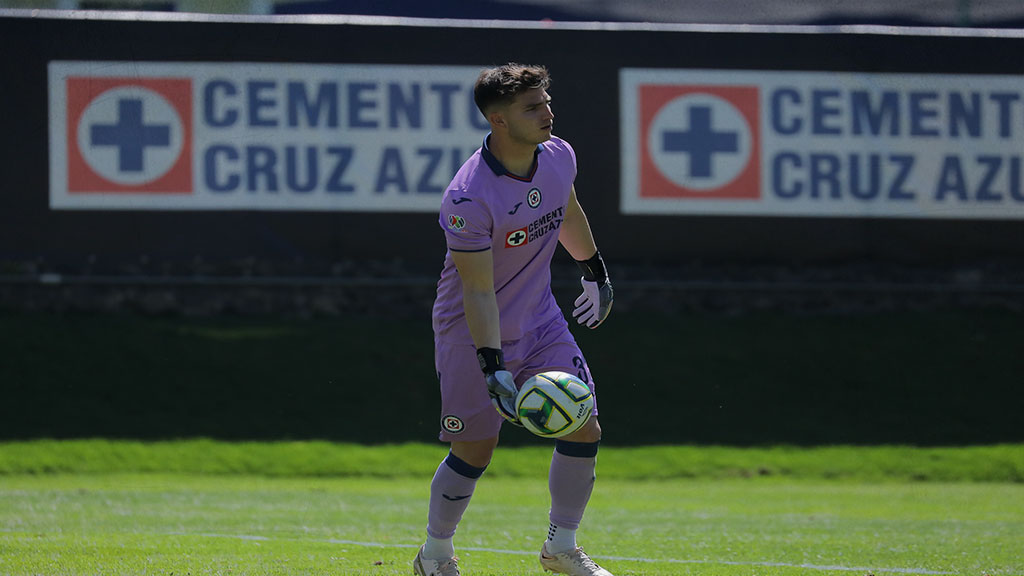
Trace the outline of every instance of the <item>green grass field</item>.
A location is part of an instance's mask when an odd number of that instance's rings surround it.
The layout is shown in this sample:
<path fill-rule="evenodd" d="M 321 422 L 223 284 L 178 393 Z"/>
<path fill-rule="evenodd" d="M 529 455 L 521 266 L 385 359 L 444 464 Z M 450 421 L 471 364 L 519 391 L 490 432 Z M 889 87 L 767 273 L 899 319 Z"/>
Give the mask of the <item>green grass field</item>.
<path fill-rule="evenodd" d="M 99 441 L 0 443 L 0 574 L 177 574 L 317 574 L 380 575 L 411 574 L 410 561 L 423 537 L 430 475 L 445 451 L 442 445 L 362 446 L 316 443 L 232 444 L 208 441 L 146 443 Z M 871 574 L 1024 574 L 1024 445 L 969 448 L 852 447 L 749 449 L 680 447 L 608 448 L 599 455 L 598 485 L 579 535 L 580 543 L 617 576 L 693 574 L 751 575 Z M 542 575 L 535 557 L 545 535 L 548 500 L 544 471 L 551 453 L 548 445 L 499 450 L 455 538 L 465 575 Z"/>

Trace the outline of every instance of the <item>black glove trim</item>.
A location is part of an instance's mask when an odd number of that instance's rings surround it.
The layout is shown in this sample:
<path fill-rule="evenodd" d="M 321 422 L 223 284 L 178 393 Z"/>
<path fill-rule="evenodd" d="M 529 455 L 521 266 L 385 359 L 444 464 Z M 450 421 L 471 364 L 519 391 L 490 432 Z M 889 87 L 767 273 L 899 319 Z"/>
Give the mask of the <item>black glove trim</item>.
<path fill-rule="evenodd" d="M 591 258 L 582 261 L 578 260 L 575 261 L 582 273 L 584 279 L 591 282 L 595 282 L 599 285 L 603 285 L 608 279 L 607 271 L 599 250 Z"/>
<path fill-rule="evenodd" d="M 481 369 L 484 374 L 492 374 L 500 370 L 506 370 L 504 362 L 502 350 L 493 348 L 484 347 L 477 349 L 477 356 Z"/>

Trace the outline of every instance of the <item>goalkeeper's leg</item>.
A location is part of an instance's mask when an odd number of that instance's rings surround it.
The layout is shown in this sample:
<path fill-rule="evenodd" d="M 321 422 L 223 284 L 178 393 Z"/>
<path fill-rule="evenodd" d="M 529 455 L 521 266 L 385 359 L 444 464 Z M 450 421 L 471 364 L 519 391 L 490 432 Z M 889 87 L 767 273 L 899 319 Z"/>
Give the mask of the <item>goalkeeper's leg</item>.
<path fill-rule="evenodd" d="M 540 559 L 541 564 L 546 570 L 570 576 L 612 576 L 609 572 L 598 565 L 577 545 L 575 537 L 594 486 L 596 458 L 600 436 L 600 428 L 595 417 L 591 419 L 585 427 L 576 433 L 556 442 L 549 475 L 549 485 L 551 496 L 550 520 L 548 538 L 542 548 Z"/>
<path fill-rule="evenodd" d="M 549 489 L 551 497 L 551 506 L 549 516 L 549 531 L 546 545 L 547 551 L 555 553 L 576 548 L 575 534 L 581 522 L 595 483 L 596 458 L 600 437 L 600 427 L 595 416 L 579 431 L 556 442 L 549 471 Z"/>
<path fill-rule="evenodd" d="M 454 556 L 453 538 L 459 523 L 470 502 L 477 482 L 484 472 L 497 443 L 497 437 L 473 442 L 452 442 L 452 450 L 439 466 L 432 480 L 427 529 L 427 538 L 422 553 L 422 557 L 433 560 L 444 560 Z"/>

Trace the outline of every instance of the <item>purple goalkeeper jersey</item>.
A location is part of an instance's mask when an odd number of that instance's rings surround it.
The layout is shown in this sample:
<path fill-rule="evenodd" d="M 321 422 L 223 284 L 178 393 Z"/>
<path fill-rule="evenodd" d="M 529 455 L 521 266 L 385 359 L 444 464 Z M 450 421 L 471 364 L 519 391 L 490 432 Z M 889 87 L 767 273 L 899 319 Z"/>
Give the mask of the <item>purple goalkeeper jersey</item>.
<path fill-rule="evenodd" d="M 472 343 L 464 312 L 462 284 L 451 256 L 452 251 L 470 252 L 492 250 L 494 266 L 494 283 L 499 311 L 502 341 L 517 340 L 535 328 L 553 322 L 566 322 L 551 292 L 551 261 L 558 242 L 559 229 L 563 221 L 576 171 L 575 153 L 567 142 L 553 136 L 547 141 L 538 145 L 532 175 L 524 178 L 510 173 L 487 148 L 487 141 L 466 161 L 451 182 L 442 199 L 439 222 L 445 233 L 448 247 L 433 309 L 433 328 L 437 338 L 456 343 Z"/>

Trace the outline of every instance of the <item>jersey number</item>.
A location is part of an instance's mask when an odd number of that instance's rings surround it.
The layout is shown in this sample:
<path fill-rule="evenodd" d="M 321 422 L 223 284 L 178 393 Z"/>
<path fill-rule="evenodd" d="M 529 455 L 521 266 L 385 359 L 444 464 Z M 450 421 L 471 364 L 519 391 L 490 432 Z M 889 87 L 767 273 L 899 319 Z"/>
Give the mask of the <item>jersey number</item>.
<path fill-rule="evenodd" d="M 578 356 L 573 357 L 573 362 L 574 366 L 578 369 L 577 374 L 578 376 L 584 383 L 589 384 L 589 380 L 585 363 L 583 359 Z"/>

